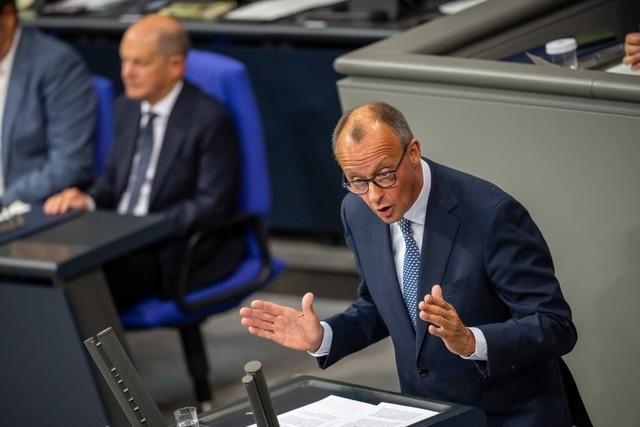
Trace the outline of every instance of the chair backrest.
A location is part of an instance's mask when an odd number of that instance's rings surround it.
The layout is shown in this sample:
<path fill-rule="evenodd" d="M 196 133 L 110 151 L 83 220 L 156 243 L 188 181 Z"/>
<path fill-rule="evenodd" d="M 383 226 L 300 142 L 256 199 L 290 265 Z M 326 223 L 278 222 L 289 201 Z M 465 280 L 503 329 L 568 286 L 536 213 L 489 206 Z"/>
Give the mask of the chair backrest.
<path fill-rule="evenodd" d="M 94 133 L 94 139 L 95 143 L 94 150 L 94 173 L 96 177 L 104 173 L 106 161 L 113 139 L 113 117 L 114 89 L 113 84 L 110 79 L 96 75 L 95 74 L 92 78 L 93 85 L 96 92 L 97 106 L 96 110 L 97 114 L 97 118 Z"/>
<path fill-rule="evenodd" d="M 258 108 L 251 83 L 245 66 L 237 60 L 215 53 L 197 50 L 190 50 L 187 60 L 186 79 L 198 86 L 207 93 L 215 97 L 226 106 L 234 121 L 240 145 L 241 155 L 241 189 L 238 202 L 238 213 L 251 213 L 264 217 L 270 212 L 270 193 L 269 178 L 263 132 Z"/>

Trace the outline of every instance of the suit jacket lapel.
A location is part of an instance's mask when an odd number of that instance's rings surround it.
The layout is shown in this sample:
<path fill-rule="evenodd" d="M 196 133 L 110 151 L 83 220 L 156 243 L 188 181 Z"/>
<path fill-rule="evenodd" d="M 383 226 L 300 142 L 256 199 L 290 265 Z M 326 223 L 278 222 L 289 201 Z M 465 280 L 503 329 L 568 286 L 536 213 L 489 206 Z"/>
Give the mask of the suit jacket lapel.
<path fill-rule="evenodd" d="M 192 104 L 190 101 L 193 96 L 193 88 L 186 82 L 185 82 L 170 114 L 167 124 L 161 150 L 152 185 L 149 203 L 150 210 L 154 206 L 154 202 L 158 195 L 159 190 L 163 188 L 163 184 L 170 172 L 171 166 L 180 150 L 183 139 L 188 129 L 188 122 Z"/>
<path fill-rule="evenodd" d="M 140 107 L 140 103 L 136 102 L 127 106 L 126 117 L 130 118 L 121 123 L 119 140 L 123 142 L 122 144 L 120 162 L 125 167 L 116 169 L 120 172 L 116 178 L 116 192 L 117 196 L 116 200 L 120 200 L 126 189 L 128 184 L 132 166 L 133 158 L 137 148 L 138 138 L 141 116 Z"/>
<path fill-rule="evenodd" d="M 31 72 L 29 65 L 29 58 L 31 54 L 32 40 L 32 33 L 27 29 L 23 29 L 15 54 L 13 67 L 11 71 L 7 94 L 5 104 L 4 115 L 2 123 L 2 152 L 3 170 L 5 174 L 8 170 L 11 135 L 16 122 L 21 102 L 24 98 L 25 91 L 30 78 Z"/>
<path fill-rule="evenodd" d="M 437 164 L 428 161 L 432 174 L 431 188 L 427 210 L 421 255 L 422 260 L 419 283 L 420 287 L 418 295 L 423 296 L 430 292 L 433 284 L 442 284 L 447 265 L 455 240 L 459 226 L 459 220 L 450 212 L 457 206 L 457 201 L 446 176 Z M 419 320 L 416 327 L 416 358 L 418 358 L 427 332 L 427 323 Z"/>

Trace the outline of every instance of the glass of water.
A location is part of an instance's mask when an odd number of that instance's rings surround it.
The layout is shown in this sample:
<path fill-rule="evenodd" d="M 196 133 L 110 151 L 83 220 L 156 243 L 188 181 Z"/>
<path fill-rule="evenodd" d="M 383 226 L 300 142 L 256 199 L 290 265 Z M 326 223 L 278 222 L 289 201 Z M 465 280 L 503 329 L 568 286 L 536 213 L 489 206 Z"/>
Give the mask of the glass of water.
<path fill-rule="evenodd" d="M 199 427 L 199 424 L 197 416 L 197 409 L 194 407 L 185 407 L 175 410 L 174 414 L 176 422 L 176 427 Z"/>

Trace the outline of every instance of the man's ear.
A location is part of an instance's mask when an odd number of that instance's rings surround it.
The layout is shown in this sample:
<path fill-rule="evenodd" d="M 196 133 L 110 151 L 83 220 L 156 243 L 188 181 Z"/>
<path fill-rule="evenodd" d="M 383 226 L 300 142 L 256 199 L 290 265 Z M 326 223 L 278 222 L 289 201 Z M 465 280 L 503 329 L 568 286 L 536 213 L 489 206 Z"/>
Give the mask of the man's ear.
<path fill-rule="evenodd" d="M 415 138 L 410 142 L 409 152 L 408 154 L 412 162 L 414 162 L 419 161 L 422 155 L 421 150 L 421 145 L 419 141 Z"/>
<path fill-rule="evenodd" d="M 172 77 L 177 79 L 181 79 L 184 77 L 186 70 L 186 56 L 179 54 L 174 54 L 169 57 L 169 65 L 171 72 Z"/>
<path fill-rule="evenodd" d="M 6 4 L 0 8 L 0 18 L 2 21 L 2 26 L 17 26 L 17 10 L 14 4 Z M 4 32 L 6 31 L 6 27 L 3 31 Z"/>

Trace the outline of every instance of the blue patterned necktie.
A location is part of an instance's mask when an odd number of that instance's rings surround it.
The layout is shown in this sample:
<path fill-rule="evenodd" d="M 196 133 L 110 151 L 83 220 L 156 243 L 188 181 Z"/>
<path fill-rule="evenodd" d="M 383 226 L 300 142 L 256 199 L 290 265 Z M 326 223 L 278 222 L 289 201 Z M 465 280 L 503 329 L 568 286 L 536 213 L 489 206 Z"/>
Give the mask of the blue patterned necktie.
<path fill-rule="evenodd" d="M 415 328 L 417 320 L 418 301 L 417 297 L 418 287 L 418 281 L 420 262 L 420 256 L 417 245 L 412 233 L 411 222 L 404 217 L 398 222 L 403 235 L 405 243 L 405 251 L 403 265 L 403 273 L 402 277 L 403 295 L 408 312 Z"/>
<path fill-rule="evenodd" d="M 141 136 L 138 141 L 138 149 L 139 157 L 137 166 L 135 172 L 129 203 L 126 212 L 132 214 L 139 200 L 140 193 L 150 161 L 153 149 L 154 138 L 153 129 L 154 119 L 158 116 L 153 112 L 149 112 L 147 122 L 141 133 Z"/>

